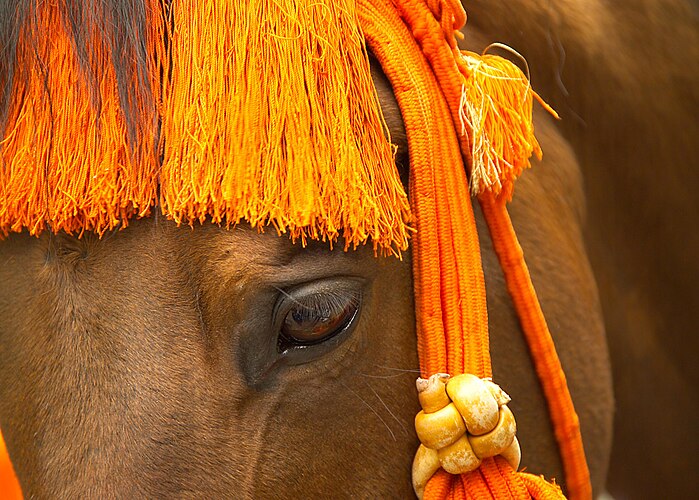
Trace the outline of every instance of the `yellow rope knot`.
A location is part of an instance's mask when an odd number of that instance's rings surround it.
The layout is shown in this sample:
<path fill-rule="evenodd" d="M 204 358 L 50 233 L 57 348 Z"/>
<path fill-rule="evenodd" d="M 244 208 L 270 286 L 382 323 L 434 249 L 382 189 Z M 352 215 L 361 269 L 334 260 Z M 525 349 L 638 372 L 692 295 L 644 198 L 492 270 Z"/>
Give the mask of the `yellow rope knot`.
<path fill-rule="evenodd" d="M 428 379 L 418 378 L 416 383 L 422 410 L 416 415 L 415 426 L 421 444 L 414 459 L 412 472 L 413 484 L 417 496 L 421 499 L 426 483 L 440 467 L 452 474 L 460 474 L 477 470 L 483 459 L 501 454 L 516 471 L 521 457 L 519 444 L 515 436 L 516 426 L 514 417 L 507 405 L 511 399 L 499 386 L 488 379 L 483 379 L 471 374 L 463 374 L 452 377 L 443 373 L 436 373 Z"/>

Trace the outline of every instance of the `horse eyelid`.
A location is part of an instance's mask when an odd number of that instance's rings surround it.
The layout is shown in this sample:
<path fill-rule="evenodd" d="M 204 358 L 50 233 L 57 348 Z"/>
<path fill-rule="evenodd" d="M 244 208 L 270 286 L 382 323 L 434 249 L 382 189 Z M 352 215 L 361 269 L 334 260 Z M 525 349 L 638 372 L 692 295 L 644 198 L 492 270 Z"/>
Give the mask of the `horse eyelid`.
<path fill-rule="evenodd" d="M 321 346 L 332 339 L 336 339 L 351 330 L 361 315 L 363 293 L 362 284 L 359 280 L 349 278 L 345 280 L 328 279 L 301 285 L 288 290 L 279 289 L 280 295 L 274 309 L 273 318 L 280 354 L 284 354 L 297 348 L 307 349 Z M 305 345 L 301 339 L 288 338 L 282 331 L 285 319 L 294 309 L 299 307 L 314 312 L 320 311 L 319 316 L 337 314 L 348 314 L 346 319 L 341 318 L 335 329 L 331 330 L 316 341 Z"/>

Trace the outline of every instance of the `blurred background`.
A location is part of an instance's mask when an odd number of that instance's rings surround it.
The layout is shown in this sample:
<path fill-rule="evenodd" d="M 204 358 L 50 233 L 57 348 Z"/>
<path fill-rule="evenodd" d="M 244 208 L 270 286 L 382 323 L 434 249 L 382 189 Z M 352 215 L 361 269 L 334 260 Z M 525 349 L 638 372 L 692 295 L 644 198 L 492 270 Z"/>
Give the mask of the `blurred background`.
<path fill-rule="evenodd" d="M 601 1 L 597 0 L 474 1 L 462 2 L 470 16 L 467 28 L 477 29 L 519 50 L 529 62 L 533 86 L 562 116 L 558 126 L 575 151 L 583 171 L 587 200 L 586 244 L 598 284 L 603 307 L 615 382 L 616 411 L 614 444 L 608 479 L 608 491 L 616 498 L 699 498 L 699 428 L 695 417 L 699 412 L 699 342 L 697 338 L 699 319 L 699 195 L 699 2 L 680 0 Z"/>

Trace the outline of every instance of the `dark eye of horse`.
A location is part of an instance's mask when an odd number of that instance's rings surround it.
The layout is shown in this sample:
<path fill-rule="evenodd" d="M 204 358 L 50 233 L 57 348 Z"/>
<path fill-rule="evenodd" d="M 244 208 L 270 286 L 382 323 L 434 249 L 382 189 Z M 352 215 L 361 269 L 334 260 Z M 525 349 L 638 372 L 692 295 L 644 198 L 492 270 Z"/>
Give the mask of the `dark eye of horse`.
<path fill-rule="evenodd" d="M 349 330 L 358 316 L 362 297 L 361 290 L 354 286 L 346 286 L 332 287 L 326 286 L 309 285 L 308 287 L 290 291 L 284 295 L 285 306 L 280 313 L 284 315 L 281 321 L 277 344 L 279 353 L 284 353 L 295 348 L 306 348 L 327 342 L 338 337 Z"/>

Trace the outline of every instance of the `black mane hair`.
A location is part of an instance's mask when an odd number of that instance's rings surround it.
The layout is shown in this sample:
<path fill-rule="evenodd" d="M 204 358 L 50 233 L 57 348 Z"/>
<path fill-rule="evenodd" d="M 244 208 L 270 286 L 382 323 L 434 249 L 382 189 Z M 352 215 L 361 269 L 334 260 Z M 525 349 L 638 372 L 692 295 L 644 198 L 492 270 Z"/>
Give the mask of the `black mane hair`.
<path fill-rule="evenodd" d="M 153 56 L 147 50 L 147 6 L 145 0 L 57 0 L 66 30 L 74 45 L 79 62 L 84 71 L 97 110 L 100 106 L 96 75 L 99 69 L 95 67 L 95 37 L 102 41 L 104 48 L 110 52 L 115 72 L 121 107 L 125 116 L 130 135 L 135 133 L 135 124 L 142 120 L 155 119 L 155 109 L 149 79 L 149 58 Z M 18 67 L 19 44 L 21 35 L 26 38 L 21 42 L 36 45 L 36 37 L 45 35 L 36 29 L 38 16 L 46 0 L 0 0 L 0 130 L 4 130 L 13 99 L 13 81 L 22 77 L 23 69 Z M 152 116 L 141 116 L 147 108 L 152 108 Z M 42 61 L 38 61 L 40 65 L 50 71 Z"/>

